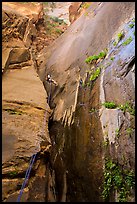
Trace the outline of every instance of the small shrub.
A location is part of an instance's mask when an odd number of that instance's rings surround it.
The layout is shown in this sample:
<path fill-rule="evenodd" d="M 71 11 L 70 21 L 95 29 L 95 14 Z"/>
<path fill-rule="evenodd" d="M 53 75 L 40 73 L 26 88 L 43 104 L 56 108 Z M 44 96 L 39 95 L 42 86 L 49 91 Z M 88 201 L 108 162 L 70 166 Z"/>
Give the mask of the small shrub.
<path fill-rule="evenodd" d="M 119 105 L 118 108 L 124 112 L 128 111 L 131 115 L 135 116 L 135 109 L 133 109 L 129 103 L 130 102 L 127 102 L 123 105 Z"/>
<path fill-rule="evenodd" d="M 23 112 L 18 110 L 18 111 L 13 109 L 7 108 L 3 109 L 9 113 L 9 114 L 22 115 L 23 113 Z"/>
<path fill-rule="evenodd" d="M 114 59 L 114 57 L 112 57 L 109 59 L 113 61 Z"/>
<path fill-rule="evenodd" d="M 126 131 L 129 137 L 132 133 L 133 131 L 133 129 L 129 127 L 129 128 L 126 129 Z"/>
<path fill-rule="evenodd" d="M 56 30 L 55 31 L 60 34 L 64 32 L 60 29 L 56 28 Z"/>
<path fill-rule="evenodd" d="M 114 109 L 118 106 L 113 102 L 105 102 L 101 104 L 105 106 L 105 108 L 111 109 Z"/>
<path fill-rule="evenodd" d="M 118 40 L 114 41 L 113 45 L 116 46 L 121 39 L 122 41 L 123 36 L 124 38 L 124 34 L 125 33 L 121 32 L 117 34 L 117 39 Z"/>
<path fill-rule="evenodd" d="M 107 137 L 103 142 L 103 146 L 106 147 L 109 145 L 109 141 Z"/>
<path fill-rule="evenodd" d="M 131 35 L 127 40 L 122 43 L 122 45 L 126 46 L 127 45 L 131 43 L 132 39 Z"/>
<path fill-rule="evenodd" d="M 98 60 L 99 59 L 97 55 L 92 55 L 94 56 L 90 56 L 84 61 L 89 64 L 94 60 Z"/>
<path fill-rule="evenodd" d="M 117 42 L 115 40 L 113 44 L 115 47 L 117 44 Z"/>
<path fill-rule="evenodd" d="M 107 54 L 106 51 L 103 51 L 98 54 L 100 55 L 96 55 L 90 56 L 87 58 L 86 58 L 85 62 L 89 64 L 90 64 L 94 61 L 96 61 L 96 60 L 105 58 L 106 54 Z"/>
<path fill-rule="evenodd" d="M 90 79 L 90 81 L 93 81 L 97 79 L 100 74 L 101 70 L 102 69 L 98 68 L 93 72 L 95 73 L 91 74 Z"/>
<path fill-rule="evenodd" d="M 132 28 L 134 27 L 134 24 L 129 24 L 129 27 Z"/>
<path fill-rule="evenodd" d="M 9 177 L 13 178 L 19 173 L 16 171 L 10 171 L 12 172 L 8 172 Z"/>
<path fill-rule="evenodd" d="M 134 175 L 132 171 L 124 170 L 116 163 L 115 163 L 111 160 L 106 158 L 105 164 L 104 177 L 104 182 L 103 187 L 102 196 L 104 200 L 105 201 L 109 201 L 110 195 L 110 194 L 114 189 L 117 190 L 118 194 L 118 202 L 126 202 L 128 197 L 130 193 L 130 189 L 135 185 L 135 180 Z"/>
<path fill-rule="evenodd" d="M 121 136 L 120 135 L 120 129 L 118 127 L 115 131 L 116 138 L 117 137 Z"/>
<path fill-rule="evenodd" d="M 86 86 L 89 87 L 90 85 L 89 81 L 88 83 L 87 81 Z"/>
<path fill-rule="evenodd" d="M 105 58 L 105 57 L 107 53 L 106 51 L 103 51 L 99 53 L 98 58 L 101 59 Z"/>
<path fill-rule="evenodd" d="M 121 41 L 124 36 L 124 34 L 125 33 L 121 32 L 117 34 L 118 39 L 117 39 L 119 43 L 120 39 Z"/>

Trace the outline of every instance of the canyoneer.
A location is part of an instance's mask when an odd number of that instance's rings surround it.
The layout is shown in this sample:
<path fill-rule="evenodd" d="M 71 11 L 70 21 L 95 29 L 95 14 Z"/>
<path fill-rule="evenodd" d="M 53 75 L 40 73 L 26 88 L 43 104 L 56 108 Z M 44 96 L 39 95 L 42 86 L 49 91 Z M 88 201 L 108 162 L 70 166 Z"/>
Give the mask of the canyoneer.
<path fill-rule="evenodd" d="M 51 75 L 48 74 L 46 80 L 47 82 L 52 83 L 56 86 L 58 85 L 56 81 L 51 78 Z"/>

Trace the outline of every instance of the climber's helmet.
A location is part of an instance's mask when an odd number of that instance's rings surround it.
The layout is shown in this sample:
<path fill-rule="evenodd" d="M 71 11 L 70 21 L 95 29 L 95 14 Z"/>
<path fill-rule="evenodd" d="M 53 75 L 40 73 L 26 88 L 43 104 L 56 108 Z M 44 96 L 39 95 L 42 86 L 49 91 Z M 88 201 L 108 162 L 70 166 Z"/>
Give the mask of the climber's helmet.
<path fill-rule="evenodd" d="M 47 78 L 47 79 L 51 79 L 51 77 L 48 73 Z"/>

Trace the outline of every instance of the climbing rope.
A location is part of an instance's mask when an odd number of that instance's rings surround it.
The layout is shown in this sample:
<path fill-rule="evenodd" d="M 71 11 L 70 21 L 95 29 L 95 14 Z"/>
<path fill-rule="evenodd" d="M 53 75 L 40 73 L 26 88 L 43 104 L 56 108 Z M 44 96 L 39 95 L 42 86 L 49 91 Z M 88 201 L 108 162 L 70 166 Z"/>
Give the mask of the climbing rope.
<path fill-rule="evenodd" d="M 21 188 L 19 195 L 17 199 L 17 202 L 20 202 L 21 198 L 22 195 L 25 187 L 29 178 L 30 173 L 34 162 L 36 157 L 37 153 L 34 153 L 32 156 L 30 161 L 29 166 L 26 172 L 24 181 Z M 49 105 L 51 94 L 51 81 L 50 83 L 50 89 L 48 99 L 47 101 Z M 45 113 L 44 120 L 45 121 L 46 115 Z M 45 126 L 45 122 L 44 124 L 43 129 Z"/>

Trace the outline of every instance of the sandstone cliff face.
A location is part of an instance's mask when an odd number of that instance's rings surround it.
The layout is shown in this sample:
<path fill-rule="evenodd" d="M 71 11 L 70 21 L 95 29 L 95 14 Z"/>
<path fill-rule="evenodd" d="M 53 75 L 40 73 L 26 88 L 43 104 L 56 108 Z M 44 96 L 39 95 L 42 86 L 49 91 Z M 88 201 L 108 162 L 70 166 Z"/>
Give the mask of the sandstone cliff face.
<path fill-rule="evenodd" d="M 132 178 L 132 174 L 128 174 L 128 178 L 122 191 L 123 183 L 120 183 L 122 178 L 127 178 L 124 170 L 131 173 L 135 173 L 135 121 L 134 117 L 135 95 L 135 45 L 134 20 L 135 4 L 132 2 L 92 2 L 91 6 L 55 41 L 50 46 L 43 49 L 38 53 L 35 50 L 35 59 L 33 56 L 33 62 L 40 78 L 44 85 L 46 92 L 44 92 L 37 74 L 32 72 L 33 68 L 26 68 L 6 73 L 3 78 L 3 107 L 4 111 L 3 116 L 3 136 L 13 140 L 13 145 L 10 156 L 6 158 L 7 154 L 4 154 L 3 171 L 3 201 L 15 201 L 22 183 L 22 172 L 24 172 L 28 161 L 35 148 L 34 144 L 37 137 L 41 138 L 37 132 L 41 127 L 43 113 L 45 109 L 47 115 L 45 124 L 46 128 L 44 136 L 42 140 L 46 150 L 43 154 L 39 154 L 36 163 L 33 168 L 30 181 L 25 189 L 23 197 L 24 201 L 60 201 L 76 202 L 81 201 L 97 202 L 103 201 L 102 192 L 104 192 L 105 201 L 117 201 L 127 199 L 127 201 L 134 201 L 134 184 L 128 193 L 129 177 Z M 88 63 L 85 62 L 86 58 L 90 56 L 97 55 L 104 50 L 107 53 L 106 56 Z M 51 88 L 45 78 L 49 73 L 59 86 L 52 84 Z M 123 174 L 117 174 L 112 178 L 106 176 L 108 172 L 112 177 L 116 169 L 115 167 L 120 168 Z M 11 114 L 6 110 L 21 113 L 22 115 L 16 115 L 16 121 L 13 115 L 8 115 L 8 124 L 6 114 Z M 13 56 L 12 61 L 5 59 L 5 66 L 11 66 L 16 61 Z M 119 186 L 112 189 L 110 188 L 113 178 Z M 45 97 L 51 95 L 49 106 L 45 101 Z M 24 83 L 27 89 L 31 89 L 28 97 L 24 89 Z M 13 176 L 14 169 L 18 169 L 19 173 Z M 20 140 L 22 142 L 27 139 L 18 150 Z M 22 117 L 24 117 L 25 123 L 21 126 Z M 25 126 L 25 135 L 20 133 Z M 24 98 L 27 103 L 22 105 Z M 26 161 L 25 166 L 23 162 L 24 157 Z M 6 50 L 5 53 L 10 53 L 10 50 Z M 12 56 L 16 55 L 15 49 L 14 51 Z M 7 59 L 10 54 L 5 54 Z M 10 177 L 6 172 L 11 172 Z M 29 76 L 31 75 L 33 76 L 33 81 Z M 107 185 L 103 185 L 104 179 Z M 33 138 L 29 137 L 34 133 Z M 7 141 L 3 140 L 6 144 L 8 146 Z M 21 84 L 18 88 L 16 84 Z M 11 164 L 11 170 L 8 169 Z M 7 187 L 10 182 L 11 186 Z M 31 125 L 29 121 L 33 121 Z M 13 129 L 11 124 L 14 124 Z"/>
<path fill-rule="evenodd" d="M 41 14 L 43 10 L 38 5 L 37 7 L 29 3 L 29 8 L 20 3 L 7 3 L 2 4 L 2 42 L 2 67 L 3 71 L 2 86 L 2 154 L 2 173 L 3 177 L 2 184 L 2 201 L 16 202 L 24 179 L 25 173 L 29 164 L 31 156 L 35 153 L 40 152 L 41 148 L 41 142 L 43 141 L 50 145 L 50 140 L 48 130 L 48 119 L 51 113 L 50 109 L 47 103 L 47 95 L 33 65 L 31 49 L 32 43 L 37 34 L 37 30 L 34 25 L 41 19 Z M 30 181 L 32 180 L 41 160 L 37 159 L 37 161 L 33 167 L 30 177 Z M 21 201 L 27 201 L 29 194 L 29 184 L 27 184 Z M 40 179 L 39 172 L 38 174 Z"/>
<path fill-rule="evenodd" d="M 62 170 L 65 175 L 59 178 L 58 183 L 63 183 L 58 190 L 59 198 L 60 202 L 63 195 L 63 185 L 67 184 L 67 188 L 66 201 L 102 201 L 103 182 L 105 167 L 106 157 L 116 163 L 121 167 L 134 172 L 135 160 L 134 153 L 135 153 L 134 130 L 135 126 L 134 115 L 134 103 L 135 99 L 134 92 L 135 92 L 134 85 L 134 55 L 135 57 L 134 49 L 135 41 L 133 29 L 129 25 L 133 23 L 134 13 L 134 3 L 108 3 L 102 2 L 101 4 L 93 3 L 88 9 L 86 15 L 84 14 L 71 25 L 66 32 L 49 47 L 41 52 L 37 57 L 37 61 L 41 60 L 41 64 L 38 68 L 40 77 L 43 82 L 49 95 L 49 89 L 44 79 L 47 74 L 51 74 L 54 80 L 58 83 L 58 87 L 52 87 L 52 97 L 50 102 L 50 106 L 53 110 L 52 119 L 50 127 L 50 135 L 57 150 L 52 159 L 56 161 L 55 155 L 58 154 L 58 163 L 63 161 Z M 107 55 L 105 59 L 89 65 L 85 64 L 85 60 L 88 56 L 97 55 L 107 48 L 108 50 Z M 100 76 L 95 80 L 90 79 L 92 73 L 98 66 L 101 71 Z M 115 108 L 106 108 L 101 104 L 105 102 L 112 102 L 116 104 Z M 119 194 L 112 193 L 108 200 L 115 201 L 119 199 Z M 58 172 L 57 162 L 54 162 L 53 168 L 55 172 Z M 80 78 L 84 82 L 84 88 L 80 87 Z M 118 43 L 116 43 L 121 32 L 124 32 Z M 128 200 L 133 198 L 134 194 Z M 64 182 L 64 177 L 67 179 Z M 132 42 L 127 43 L 128 40 Z"/>
<path fill-rule="evenodd" d="M 13 69 L 14 68 L 19 68 L 32 65 L 30 49 L 32 43 L 32 39 L 36 37 L 37 29 L 36 31 L 35 25 L 39 19 L 40 13 L 42 12 L 42 8 L 38 6 L 37 10 L 36 8 L 37 7 L 30 3 L 31 12 L 25 6 L 20 3 L 17 7 L 16 3 L 12 3 L 5 2 L 2 6 L 2 44 L 3 48 L 2 52 L 3 56 L 1 57 L 3 58 L 2 69 L 4 71 L 9 68 Z"/>
<path fill-rule="evenodd" d="M 77 19 L 84 13 L 85 13 L 86 9 L 90 6 L 92 2 L 72 2 L 70 6 L 69 7 L 69 20 L 71 24 Z"/>

